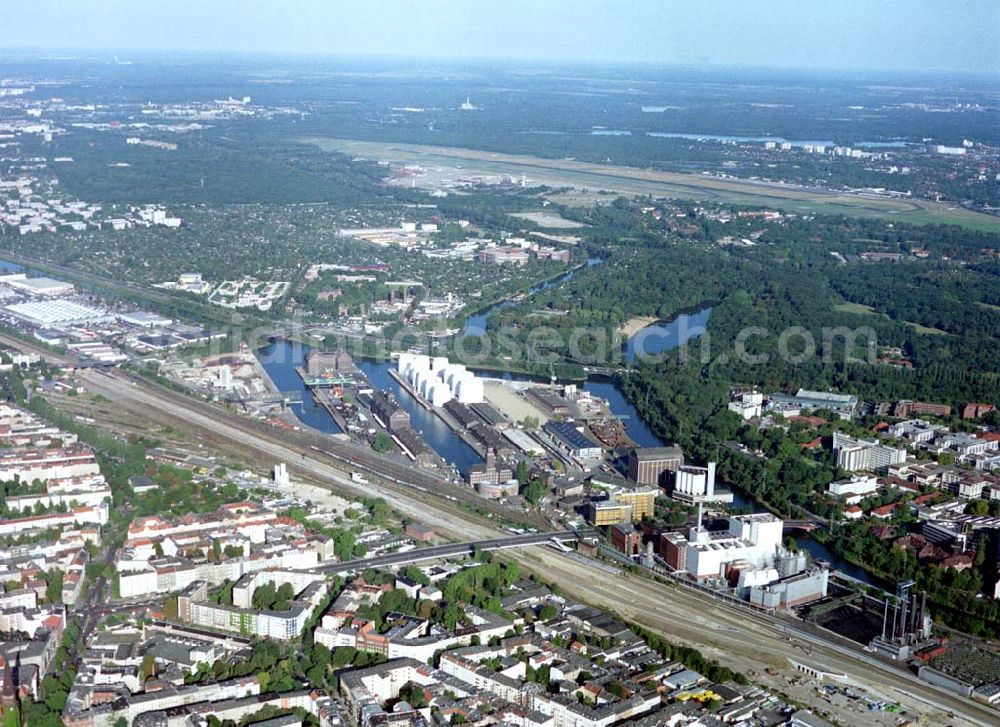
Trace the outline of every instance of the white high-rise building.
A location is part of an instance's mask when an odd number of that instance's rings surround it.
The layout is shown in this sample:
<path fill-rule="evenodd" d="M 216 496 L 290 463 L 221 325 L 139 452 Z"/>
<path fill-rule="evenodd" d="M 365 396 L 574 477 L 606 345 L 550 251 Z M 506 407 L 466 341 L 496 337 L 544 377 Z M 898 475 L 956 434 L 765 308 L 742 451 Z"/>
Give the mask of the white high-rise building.
<path fill-rule="evenodd" d="M 874 471 L 883 470 L 893 465 L 900 464 L 906 460 L 907 453 L 905 448 L 892 447 L 873 440 L 856 439 L 843 434 L 839 430 L 834 432 L 833 437 L 832 447 L 836 456 L 837 466 L 851 472 L 866 470 Z"/>
<path fill-rule="evenodd" d="M 232 370 L 229 365 L 223 365 L 219 368 L 218 377 L 218 383 L 219 387 L 227 391 L 231 390 L 233 386 L 233 379 Z"/>

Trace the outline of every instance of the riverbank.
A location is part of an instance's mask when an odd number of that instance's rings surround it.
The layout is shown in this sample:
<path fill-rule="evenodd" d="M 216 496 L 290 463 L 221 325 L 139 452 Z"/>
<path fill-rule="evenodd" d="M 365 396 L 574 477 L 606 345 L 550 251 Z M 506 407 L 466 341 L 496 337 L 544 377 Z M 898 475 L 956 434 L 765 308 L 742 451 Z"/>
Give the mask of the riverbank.
<path fill-rule="evenodd" d="M 604 261 L 600 258 L 588 258 L 585 262 L 577 264 L 568 270 L 562 271 L 543 280 L 531 283 L 499 299 L 483 305 L 469 315 L 466 319 L 461 332 L 461 336 L 479 336 L 485 333 L 487 319 L 491 313 L 514 304 L 523 296 L 529 296 L 541 291 L 570 280 L 581 270 L 600 264 Z"/>
<path fill-rule="evenodd" d="M 630 338 L 643 329 L 659 321 L 656 316 L 636 316 L 631 318 L 619 326 L 618 332 L 626 338 Z"/>

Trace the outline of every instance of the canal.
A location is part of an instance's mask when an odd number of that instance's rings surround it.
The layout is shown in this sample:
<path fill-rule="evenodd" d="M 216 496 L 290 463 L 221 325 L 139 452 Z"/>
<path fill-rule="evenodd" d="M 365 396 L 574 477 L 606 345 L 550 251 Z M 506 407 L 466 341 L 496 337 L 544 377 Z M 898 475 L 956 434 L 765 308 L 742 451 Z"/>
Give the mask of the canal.
<path fill-rule="evenodd" d="M 391 391 L 410 416 L 413 426 L 442 458 L 453 465 L 464 477 L 471 465 L 481 461 L 477 453 L 459 437 L 439 418 L 416 402 L 388 373 L 394 363 L 362 360 L 359 365 L 374 386 Z M 275 340 L 257 352 L 263 367 L 280 391 L 300 393 L 302 403 L 292 405 L 292 410 L 303 423 L 325 433 L 338 434 L 343 432 L 326 410 L 317 402 L 294 368 L 303 364 L 307 346 L 285 340 Z M 625 352 L 626 360 L 633 361 L 640 350 L 650 356 L 668 351 L 698 335 L 707 323 L 712 308 L 706 308 L 687 315 L 681 315 L 667 323 L 655 323 L 642 330 L 628 341 Z M 641 447 L 663 446 L 663 442 L 657 438 L 617 387 L 609 381 L 589 380 L 583 385 L 583 390 L 608 401 L 612 413 L 621 418 L 629 437 Z M 862 569 L 836 556 L 824 545 L 806 535 L 796 538 L 797 545 L 815 558 L 828 561 L 836 569 L 863 582 L 874 584 L 873 578 Z M 487 319 L 493 311 L 514 304 L 505 300 L 468 319 L 463 335 L 482 335 Z M 733 506 L 753 513 L 761 509 L 752 497 L 735 488 Z M 571 280 L 578 271 L 574 270 L 534 288 L 531 294 Z M 0 259 L 0 271 L 35 273 L 15 263 Z M 601 264 L 601 258 L 590 258 L 587 267 Z"/>
<path fill-rule="evenodd" d="M 358 364 L 374 386 L 392 392 L 409 415 L 414 428 L 445 461 L 451 463 L 464 477 L 471 465 L 481 461 L 479 455 L 434 414 L 423 407 L 388 374 L 395 362 L 363 360 Z M 293 410 L 307 426 L 329 433 L 341 433 L 340 429 L 324 408 L 317 403 L 296 372 L 295 367 L 302 364 L 309 347 L 282 340 L 273 342 L 257 352 L 264 368 L 280 390 L 301 392 L 303 404 L 292 405 Z M 621 418 L 629 437 L 641 447 L 665 446 L 641 418 L 619 389 L 611 381 L 589 380 L 581 388 L 608 401 L 612 413 Z M 833 568 L 865 583 L 874 584 L 873 578 L 862 569 L 836 556 L 826 546 L 806 535 L 795 537 L 797 545 L 816 559 L 828 561 Z M 763 510 L 750 494 L 731 486 L 734 496 L 733 506 L 749 513 Z M 662 337 L 676 346 L 682 337 L 668 330 Z M 692 318 L 706 320 L 708 312 L 693 313 Z M 505 373 L 502 378 L 523 378 Z M 658 328 L 670 329 L 676 321 Z M 483 372 L 487 375 L 498 376 L 495 372 Z"/>
<path fill-rule="evenodd" d="M 468 318 L 461 332 L 460 336 L 483 336 L 486 331 L 488 318 L 495 312 L 514 305 L 518 301 L 508 300 L 503 300 L 482 310 Z M 528 298 L 539 292 L 550 289 L 573 279 L 581 268 L 577 268 L 529 289 L 525 294 Z M 585 267 L 590 268 L 603 263 L 603 258 L 592 257 L 587 260 Z"/>
<path fill-rule="evenodd" d="M 304 365 L 304 356 L 309 351 L 308 347 L 282 339 L 273 340 L 265 347 L 257 351 L 257 356 L 266 372 L 280 391 L 301 393 L 301 404 L 292 404 L 291 409 L 300 420 L 307 425 L 322 432 L 333 434 L 343 433 L 341 429 L 326 410 L 316 400 L 312 393 L 305 385 L 294 367 Z"/>
<path fill-rule="evenodd" d="M 468 473 L 470 466 L 482 461 L 477 452 L 448 427 L 440 417 L 426 409 L 397 382 L 388 372 L 395 367 L 395 362 L 363 360 L 357 364 L 376 388 L 392 392 L 401 406 L 408 412 L 412 428 L 421 434 L 429 446 L 447 462 L 453 465 L 464 476 Z"/>

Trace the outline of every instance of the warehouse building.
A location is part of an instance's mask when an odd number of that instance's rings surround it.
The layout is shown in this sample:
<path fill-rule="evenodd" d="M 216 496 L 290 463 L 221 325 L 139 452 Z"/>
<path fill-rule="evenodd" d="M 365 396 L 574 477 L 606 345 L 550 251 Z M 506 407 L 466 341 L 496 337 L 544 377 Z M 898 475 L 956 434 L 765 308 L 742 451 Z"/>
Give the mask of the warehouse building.
<path fill-rule="evenodd" d="M 109 321 L 113 318 L 105 311 L 76 303 L 65 299 L 33 301 L 9 305 L 4 308 L 7 313 L 28 323 L 41 327 L 57 325 L 76 325 Z"/>
<path fill-rule="evenodd" d="M 628 460 L 628 477 L 640 484 L 661 486 L 666 485 L 666 473 L 675 471 L 682 467 L 684 462 L 683 452 L 678 445 L 667 447 L 636 448 L 630 452 Z"/>
<path fill-rule="evenodd" d="M 602 455 L 602 449 L 600 445 L 586 437 L 573 423 L 550 421 L 543 425 L 544 431 L 555 440 L 557 444 L 571 456 L 580 459 L 600 459 Z"/>
<path fill-rule="evenodd" d="M 34 296 L 55 297 L 69 294 L 74 291 L 74 284 L 45 277 L 28 278 L 24 273 L 8 275 L 0 277 L 0 281 L 15 290 Z"/>

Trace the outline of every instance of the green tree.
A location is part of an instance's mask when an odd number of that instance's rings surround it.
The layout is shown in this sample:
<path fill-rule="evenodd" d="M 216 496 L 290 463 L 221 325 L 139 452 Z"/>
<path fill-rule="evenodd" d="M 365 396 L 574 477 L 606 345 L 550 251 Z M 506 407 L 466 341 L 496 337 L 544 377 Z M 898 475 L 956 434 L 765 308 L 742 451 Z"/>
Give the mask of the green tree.
<path fill-rule="evenodd" d="M 57 603 L 61 602 L 63 584 L 64 576 L 63 572 L 57 569 L 51 569 L 47 575 L 47 582 L 45 594 L 46 600 L 50 603 Z"/>
<path fill-rule="evenodd" d="M 382 454 L 388 453 L 394 449 L 394 444 L 391 438 L 383 432 L 379 432 L 376 436 L 372 443 L 372 449 L 376 452 Z"/>
<path fill-rule="evenodd" d="M 540 479 L 533 479 L 528 485 L 524 487 L 523 495 L 526 500 L 534 506 L 548 493 L 548 489 Z"/>

